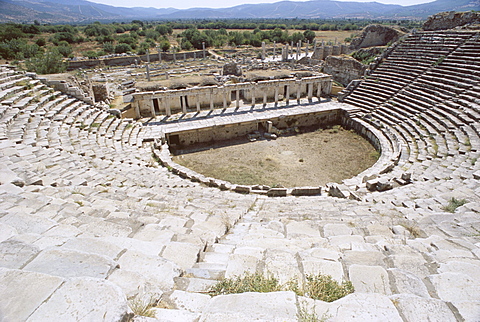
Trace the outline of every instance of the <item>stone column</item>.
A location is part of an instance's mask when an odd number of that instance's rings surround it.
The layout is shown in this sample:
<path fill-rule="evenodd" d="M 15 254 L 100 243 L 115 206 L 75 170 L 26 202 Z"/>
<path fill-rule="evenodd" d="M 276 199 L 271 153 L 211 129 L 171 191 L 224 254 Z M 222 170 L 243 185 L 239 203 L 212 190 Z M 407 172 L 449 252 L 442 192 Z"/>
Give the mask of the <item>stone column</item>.
<path fill-rule="evenodd" d="M 268 88 L 264 88 L 262 89 L 263 93 L 263 105 L 266 106 L 267 102 L 267 96 L 266 89 Z"/>
<path fill-rule="evenodd" d="M 286 90 L 285 97 L 286 105 L 290 104 L 289 103 L 290 95 L 290 85 L 286 85 Z"/>
<path fill-rule="evenodd" d="M 166 80 L 170 79 L 169 78 L 169 73 L 167 70 L 165 73 Z"/>
<path fill-rule="evenodd" d="M 262 55 L 261 57 L 262 61 L 265 60 L 266 54 L 265 42 L 262 42 Z"/>
<path fill-rule="evenodd" d="M 267 133 L 271 133 L 272 131 L 273 124 L 272 121 L 267 121 L 266 123 L 266 127 Z"/>
<path fill-rule="evenodd" d="M 308 92 L 308 99 L 311 103 L 313 96 L 313 83 L 309 83 L 307 84 Z"/>
<path fill-rule="evenodd" d="M 174 48 L 173 51 L 173 62 L 176 63 L 176 53 Z"/>
<path fill-rule="evenodd" d="M 135 106 L 135 112 L 136 118 L 140 118 L 141 117 L 140 110 L 138 102 Z"/>
<path fill-rule="evenodd" d="M 255 105 L 255 87 L 252 87 L 251 89 L 251 93 L 252 107 Z"/>
<path fill-rule="evenodd" d="M 288 42 L 285 46 L 285 61 L 288 61 L 289 57 L 288 51 L 289 53 L 289 47 Z"/>
<path fill-rule="evenodd" d="M 278 104 L 279 89 L 278 84 L 275 88 L 275 92 L 274 97 L 275 106 L 279 105 Z"/>
<path fill-rule="evenodd" d="M 322 88 L 321 81 L 318 81 L 317 86 L 317 97 L 320 102 L 321 99 L 321 92 Z"/>
<path fill-rule="evenodd" d="M 153 103 L 153 99 L 154 99 L 156 98 L 151 98 L 150 101 L 151 107 L 150 105 L 151 116 L 154 117 L 156 116 L 154 105 Z"/>
<path fill-rule="evenodd" d="M 159 58 L 159 63 L 161 63 L 162 59 L 161 48 L 159 47 L 157 47 L 157 50 Z"/>
<path fill-rule="evenodd" d="M 236 107 L 239 108 L 240 106 L 240 101 L 239 103 L 240 97 L 240 91 L 238 88 L 236 91 Z"/>
<path fill-rule="evenodd" d="M 166 114 L 167 116 L 171 116 L 172 112 L 171 114 L 171 105 L 170 107 L 171 101 L 171 97 L 169 96 L 165 96 L 167 97 L 164 97 L 165 102 L 165 106 Z"/>
<path fill-rule="evenodd" d="M 298 62 L 300 53 L 300 42 L 297 42 L 296 58 L 297 63 Z"/>
<path fill-rule="evenodd" d="M 276 59 L 276 43 L 274 40 L 273 47 L 273 59 Z"/>
<path fill-rule="evenodd" d="M 182 111 L 185 115 L 187 112 L 186 101 L 185 97 L 187 96 L 182 95 L 180 96 L 182 108 Z"/>
<path fill-rule="evenodd" d="M 297 103 L 300 103 L 301 91 L 301 81 L 297 81 L 297 92 L 296 96 L 297 100 Z"/>
<path fill-rule="evenodd" d="M 202 42 L 203 57 L 204 60 L 206 56 L 205 49 L 205 42 Z"/>
<path fill-rule="evenodd" d="M 213 94 L 213 89 L 210 89 L 210 110 L 213 110 L 214 109 Z"/>
<path fill-rule="evenodd" d="M 149 50 L 146 51 L 147 58 L 146 71 L 147 75 L 147 79 L 150 83 L 150 59 Z M 152 114 L 155 115 L 155 114 L 156 113 Z"/>
<path fill-rule="evenodd" d="M 184 62 L 186 62 L 187 61 L 186 54 L 185 52 L 183 56 L 184 56 Z"/>
<path fill-rule="evenodd" d="M 201 108 L 200 105 L 200 101 L 199 96 L 200 96 L 198 92 L 197 91 L 195 98 L 196 96 L 196 108 L 197 112 L 200 112 Z"/>
<path fill-rule="evenodd" d="M 316 39 L 314 39 L 313 44 L 313 50 L 312 58 L 316 58 L 314 57 L 313 57 L 315 54 L 317 47 L 317 43 Z"/>
<path fill-rule="evenodd" d="M 306 46 L 306 51 L 305 49 L 306 55 L 307 59 L 308 58 L 309 50 L 309 41 L 307 41 Z"/>
<path fill-rule="evenodd" d="M 194 58 L 192 59 L 196 60 L 196 52 L 194 52 Z"/>
<path fill-rule="evenodd" d="M 227 107 L 227 94 L 229 91 L 225 89 L 222 90 L 223 102 L 223 108 L 226 109 Z"/>

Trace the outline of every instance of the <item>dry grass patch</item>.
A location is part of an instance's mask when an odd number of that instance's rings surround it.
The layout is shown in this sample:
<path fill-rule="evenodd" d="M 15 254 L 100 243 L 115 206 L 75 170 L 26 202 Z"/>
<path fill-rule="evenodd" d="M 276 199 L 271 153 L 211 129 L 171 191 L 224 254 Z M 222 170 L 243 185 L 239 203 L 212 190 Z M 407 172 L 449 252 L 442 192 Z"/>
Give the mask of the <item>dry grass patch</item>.
<path fill-rule="evenodd" d="M 282 285 L 276 277 L 269 273 L 265 275 L 260 273 L 248 274 L 232 278 L 226 278 L 214 285 L 208 293 L 213 296 L 229 294 L 235 294 L 249 292 L 262 292 L 260 293 L 283 291 L 292 291 L 301 296 L 305 296 L 317 300 L 332 302 L 354 292 L 354 287 L 350 281 L 346 281 L 339 283 L 330 276 L 321 274 L 313 275 L 307 275 L 304 283 L 294 280 L 290 281 Z"/>

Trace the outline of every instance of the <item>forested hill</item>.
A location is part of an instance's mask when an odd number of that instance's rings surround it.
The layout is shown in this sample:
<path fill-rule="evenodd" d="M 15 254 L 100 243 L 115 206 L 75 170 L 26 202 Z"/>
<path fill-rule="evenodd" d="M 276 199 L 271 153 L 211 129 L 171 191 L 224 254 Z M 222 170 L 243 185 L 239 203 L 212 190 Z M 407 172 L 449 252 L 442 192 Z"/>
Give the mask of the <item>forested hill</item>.
<path fill-rule="evenodd" d="M 223 9 L 195 8 L 182 10 L 171 8 L 127 8 L 110 6 L 83 0 L 0 0 L 0 22 L 20 22 L 31 23 L 36 20 L 42 23 L 65 23 L 97 21 L 116 21 L 136 19 L 160 20 L 185 19 L 201 19 L 222 18 L 226 19 L 245 18 L 320 18 L 324 19 L 337 18 L 369 18 L 384 19 L 399 18 L 416 19 L 423 18 L 441 11 L 461 11 L 480 10 L 480 0 L 438 0 L 425 4 L 408 6 L 388 5 L 375 2 L 349 2 L 329 0 L 295 1 L 283 1 L 266 4 L 247 4 Z"/>

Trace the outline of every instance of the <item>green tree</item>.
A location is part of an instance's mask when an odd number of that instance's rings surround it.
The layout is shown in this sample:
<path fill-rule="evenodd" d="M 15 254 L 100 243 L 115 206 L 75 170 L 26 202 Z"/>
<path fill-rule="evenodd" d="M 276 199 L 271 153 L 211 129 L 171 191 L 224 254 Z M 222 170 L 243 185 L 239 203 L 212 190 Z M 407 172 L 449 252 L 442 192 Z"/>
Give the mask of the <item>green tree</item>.
<path fill-rule="evenodd" d="M 315 38 L 315 32 L 310 30 L 306 30 L 303 34 L 306 40 L 308 40 L 311 44 Z"/>
<path fill-rule="evenodd" d="M 107 53 L 114 53 L 115 49 L 115 47 L 112 42 L 107 42 L 103 44 L 103 50 Z"/>
<path fill-rule="evenodd" d="M 163 50 L 161 51 L 167 52 L 170 48 L 170 44 L 168 40 L 164 40 L 160 42 L 160 48 Z"/>
<path fill-rule="evenodd" d="M 301 32 L 296 32 L 291 35 L 290 40 L 294 42 L 294 44 L 295 44 L 300 41 L 304 41 L 305 37 L 304 36 Z"/>
<path fill-rule="evenodd" d="M 62 55 L 54 47 L 53 49 L 45 53 L 29 59 L 25 60 L 25 66 L 28 71 L 34 72 L 38 74 L 44 74 L 61 73 L 66 70 L 66 65 L 63 61 Z"/>
<path fill-rule="evenodd" d="M 132 51 L 132 47 L 128 44 L 124 43 L 120 43 L 115 46 L 114 52 L 118 54 L 121 53 L 131 52 Z"/>

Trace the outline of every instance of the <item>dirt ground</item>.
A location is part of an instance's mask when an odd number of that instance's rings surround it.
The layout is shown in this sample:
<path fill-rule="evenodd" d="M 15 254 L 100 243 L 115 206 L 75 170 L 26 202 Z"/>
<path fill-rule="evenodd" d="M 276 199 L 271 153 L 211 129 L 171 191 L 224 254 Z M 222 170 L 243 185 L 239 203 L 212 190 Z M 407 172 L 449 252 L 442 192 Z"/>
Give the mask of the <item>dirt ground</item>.
<path fill-rule="evenodd" d="M 378 154 L 368 141 L 353 132 L 342 129 L 335 128 L 322 130 L 290 136 L 281 137 L 276 140 L 262 140 L 254 142 L 239 140 L 228 144 L 224 142 L 202 151 L 182 154 L 174 157 L 174 161 L 204 175 L 228 181 L 234 184 L 280 186 L 288 187 L 303 186 L 317 186 L 332 182 L 338 182 L 356 175 L 374 164 L 378 158 Z"/>

